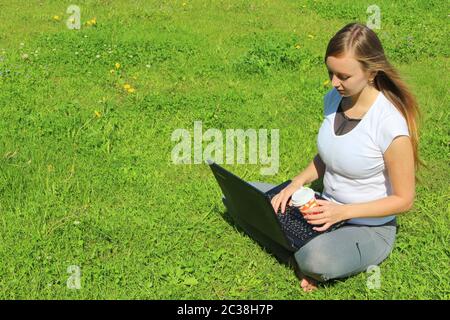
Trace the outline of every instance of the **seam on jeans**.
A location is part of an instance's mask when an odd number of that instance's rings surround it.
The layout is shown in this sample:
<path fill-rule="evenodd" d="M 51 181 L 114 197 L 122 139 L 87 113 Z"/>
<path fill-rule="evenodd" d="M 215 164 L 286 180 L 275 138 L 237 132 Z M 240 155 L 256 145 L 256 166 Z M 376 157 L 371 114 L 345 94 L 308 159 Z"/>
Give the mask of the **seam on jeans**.
<path fill-rule="evenodd" d="M 393 246 L 391 245 L 395 242 L 396 234 L 395 232 L 394 235 L 392 238 L 386 237 L 386 235 L 381 233 L 375 229 L 372 231 L 377 234 L 388 246 Z"/>
<path fill-rule="evenodd" d="M 384 261 L 389 255 L 389 252 L 393 250 L 394 244 L 390 245 L 387 245 L 385 250 L 375 259 L 370 262 L 372 263 L 366 263 L 368 264 L 363 266 L 362 259 L 362 254 L 359 242 L 355 242 L 358 252 L 360 261 L 358 267 L 345 273 L 345 274 L 339 276 L 336 278 L 344 278 L 359 272 L 364 272 L 362 271 L 367 270 L 368 266 L 373 265 L 379 265 L 382 261 L 378 262 L 383 256 L 387 256 L 382 260 Z M 373 242 L 376 239 L 372 239 Z M 383 241 L 385 241 L 384 238 Z"/>
<path fill-rule="evenodd" d="M 362 256 L 361 251 L 359 247 L 359 243 L 357 242 L 356 241 L 356 246 L 358 250 L 360 261 L 360 267 L 362 264 Z"/>
<path fill-rule="evenodd" d="M 376 241 L 375 236 L 382 240 L 386 245 L 386 247 L 383 251 L 377 258 L 372 260 L 373 261 L 367 263 L 367 266 L 374 265 L 378 265 L 388 257 L 390 252 L 393 250 L 395 243 L 395 235 L 394 233 L 394 238 L 390 241 L 386 238 L 384 234 L 379 233 L 376 228 L 370 228 L 369 230 L 373 232 L 369 232 L 372 239 L 372 241 Z M 385 257 L 384 259 L 380 261 L 381 257 Z"/>
<path fill-rule="evenodd" d="M 343 277 L 344 278 L 345 278 L 358 272 L 362 272 L 365 270 L 367 270 L 367 267 L 374 264 L 372 263 L 368 264 L 368 266 L 366 266 L 364 266 L 364 270 L 361 270 L 363 266 L 362 261 L 362 256 L 361 251 L 359 246 L 359 242 L 356 242 L 356 247 L 357 247 L 360 258 L 360 260 L 359 267 L 356 268 L 340 276 L 339 278 Z M 383 254 L 378 257 L 375 261 L 375 262 L 379 260 L 379 258 L 386 254 L 386 253 L 389 249 L 388 247 L 383 253 Z"/>

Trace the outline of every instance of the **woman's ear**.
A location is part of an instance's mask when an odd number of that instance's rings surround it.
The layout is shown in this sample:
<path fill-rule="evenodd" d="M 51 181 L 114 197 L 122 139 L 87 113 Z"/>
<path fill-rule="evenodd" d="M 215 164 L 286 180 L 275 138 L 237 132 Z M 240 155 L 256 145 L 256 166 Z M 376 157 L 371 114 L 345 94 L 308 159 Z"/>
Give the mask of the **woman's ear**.
<path fill-rule="evenodd" d="M 374 83 L 375 76 L 374 74 L 370 74 L 368 77 L 368 81 L 367 79 L 369 85 L 373 85 Z"/>

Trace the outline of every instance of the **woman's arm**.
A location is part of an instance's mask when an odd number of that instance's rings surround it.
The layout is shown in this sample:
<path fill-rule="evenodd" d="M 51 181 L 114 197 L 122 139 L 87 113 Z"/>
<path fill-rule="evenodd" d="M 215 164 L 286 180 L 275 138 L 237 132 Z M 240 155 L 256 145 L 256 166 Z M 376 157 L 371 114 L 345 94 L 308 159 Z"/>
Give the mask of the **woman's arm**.
<path fill-rule="evenodd" d="M 384 154 L 385 164 L 387 168 L 393 194 L 384 198 L 378 200 L 362 203 L 344 205 L 346 208 L 347 219 L 356 218 L 367 218 L 382 217 L 407 211 L 411 209 L 413 205 L 415 196 L 415 176 L 413 150 L 409 136 L 400 136 L 395 138 Z"/>
<path fill-rule="evenodd" d="M 322 177 L 323 177 L 325 170 L 325 165 L 320 157 L 319 153 L 318 153 L 311 162 L 308 166 L 307 168 L 294 178 L 292 182 L 297 185 L 301 186 L 305 184 L 308 184 Z"/>
<path fill-rule="evenodd" d="M 319 154 L 317 154 L 307 168 L 294 178 L 291 183 L 278 194 L 273 197 L 271 201 L 273 207 L 275 212 L 277 212 L 280 205 L 281 205 L 281 212 L 284 213 L 285 207 L 293 193 L 299 188 L 303 186 L 305 183 L 309 183 L 323 176 L 325 169 L 325 165 L 321 159 Z"/>

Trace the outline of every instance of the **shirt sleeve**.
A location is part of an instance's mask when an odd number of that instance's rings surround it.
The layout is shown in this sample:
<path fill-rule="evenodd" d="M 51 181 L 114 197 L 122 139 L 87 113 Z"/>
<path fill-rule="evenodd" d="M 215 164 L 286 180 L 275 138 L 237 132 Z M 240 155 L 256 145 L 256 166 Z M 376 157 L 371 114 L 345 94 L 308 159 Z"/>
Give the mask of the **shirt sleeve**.
<path fill-rule="evenodd" d="M 404 118 L 399 112 L 394 114 L 390 115 L 382 121 L 379 129 L 377 138 L 378 140 L 378 145 L 383 153 L 383 155 L 394 139 L 399 136 L 410 136 L 406 120 Z"/>
<path fill-rule="evenodd" d="M 332 103 L 332 99 L 333 89 L 332 89 L 327 92 L 327 93 L 324 97 L 323 102 L 324 106 L 323 111 L 323 115 L 326 116 L 329 112 L 330 104 Z"/>

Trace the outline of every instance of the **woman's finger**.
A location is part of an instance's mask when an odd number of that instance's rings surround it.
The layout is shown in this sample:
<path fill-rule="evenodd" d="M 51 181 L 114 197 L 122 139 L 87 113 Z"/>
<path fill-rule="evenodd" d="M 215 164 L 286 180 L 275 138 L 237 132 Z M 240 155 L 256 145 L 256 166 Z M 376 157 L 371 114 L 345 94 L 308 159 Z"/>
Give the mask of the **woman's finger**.
<path fill-rule="evenodd" d="M 282 202 L 282 208 L 281 212 L 284 213 L 285 211 L 287 199 L 283 199 Z"/>
<path fill-rule="evenodd" d="M 305 220 L 310 221 L 314 221 L 323 219 L 327 218 L 327 215 L 324 213 L 320 213 L 318 214 L 308 214 L 304 216 L 305 218 Z"/>
<path fill-rule="evenodd" d="M 309 224 L 316 225 L 322 225 L 326 223 L 327 223 L 328 220 L 326 219 L 323 219 L 319 220 L 312 220 L 308 221 Z"/>
<path fill-rule="evenodd" d="M 327 231 L 326 230 L 332 225 L 331 223 L 327 223 L 322 227 L 317 228 L 319 227 L 316 227 L 312 229 L 319 232 Z"/>
<path fill-rule="evenodd" d="M 272 205 L 275 206 L 277 200 L 279 196 L 279 194 L 278 194 L 274 196 L 271 200 Z"/>
<path fill-rule="evenodd" d="M 277 199 L 274 199 L 273 204 L 272 203 L 274 211 L 277 212 L 278 206 Z"/>
<path fill-rule="evenodd" d="M 274 203 L 278 195 L 275 195 L 271 200 L 272 203 Z"/>
<path fill-rule="evenodd" d="M 280 197 L 276 197 L 278 198 L 275 200 L 274 210 L 276 214 L 278 211 L 279 205 L 280 207 L 280 201 L 281 203 Z"/>
<path fill-rule="evenodd" d="M 302 211 L 306 214 L 313 214 L 315 215 L 323 213 L 327 208 L 323 207 L 312 207 L 314 208 L 310 208 L 306 210 L 304 210 Z"/>

